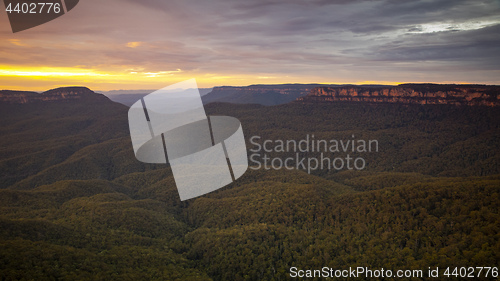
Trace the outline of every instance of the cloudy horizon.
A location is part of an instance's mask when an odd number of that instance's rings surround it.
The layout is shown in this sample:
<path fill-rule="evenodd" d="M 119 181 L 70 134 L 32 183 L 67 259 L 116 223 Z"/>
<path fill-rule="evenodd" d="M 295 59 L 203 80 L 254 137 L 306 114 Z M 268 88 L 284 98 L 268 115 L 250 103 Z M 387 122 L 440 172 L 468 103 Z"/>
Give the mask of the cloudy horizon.
<path fill-rule="evenodd" d="M 0 81 L 2 88 L 40 90 L 62 86 L 81 85 L 100 91 L 162 88 L 167 85 L 191 78 L 196 78 L 200 87 L 231 85 L 298 83 L 361 84 L 393 84 L 415 82 L 500 84 L 500 1 L 466 1 L 458 0 L 420 1 L 361 1 L 329 0 L 297 1 L 259 0 L 250 2 L 221 0 L 212 1 L 111 0 L 107 1 L 85 0 L 63 17 L 40 26 L 13 34 L 9 25 L 6 12 L 1 12 Z"/>

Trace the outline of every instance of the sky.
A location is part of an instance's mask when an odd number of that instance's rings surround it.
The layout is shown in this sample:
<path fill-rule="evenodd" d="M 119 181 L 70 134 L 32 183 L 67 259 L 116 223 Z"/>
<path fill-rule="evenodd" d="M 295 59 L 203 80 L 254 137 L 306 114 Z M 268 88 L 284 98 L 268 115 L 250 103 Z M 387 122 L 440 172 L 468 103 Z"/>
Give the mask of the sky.
<path fill-rule="evenodd" d="M 83 86 L 102 91 L 112 90 L 157 89 L 191 78 L 196 78 L 199 87 L 236 85 L 295 83 L 366 84 L 394 84 L 414 82 L 500 84 L 500 0 L 448 0 L 426 1 L 391 0 L 372 1 L 354 0 L 198 0 L 82 0 L 73 10 L 59 18 L 45 24 L 13 34 L 3 4 L 0 14 L 0 89 L 30 90 L 41 91 L 62 86 Z"/>

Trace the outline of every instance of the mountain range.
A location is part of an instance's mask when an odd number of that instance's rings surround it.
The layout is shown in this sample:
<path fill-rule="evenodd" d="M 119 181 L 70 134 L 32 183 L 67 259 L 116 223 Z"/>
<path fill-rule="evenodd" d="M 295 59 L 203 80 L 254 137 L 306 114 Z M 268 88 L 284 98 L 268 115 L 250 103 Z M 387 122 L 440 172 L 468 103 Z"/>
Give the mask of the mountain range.
<path fill-rule="evenodd" d="M 435 104 L 500 106 L 500 86 L 441 84 L 401 84 L 397 86 L 375 85 L 333 85 L 311 84 L 283 84 L 281 85 L 254 85 L 242 87 L 227 86 L 199 89 L 204 104 L 215 102 L 221 102 L 239 104 L 258 104 L 269 106 L 289 103 L 293 101 L 304 102 L 337 102 L 341 101 L 375 103 L 426 104 Z M 28 103 L 41 101 L 81 99 L 102 99 L 103 95 L 95 96 L 90 89 L 83 87 L 65 87 L 51 90 L 41 93 L 22 91 L 14 91 L 4 90 L 0 91 L 0 102 L 19 103 Z M 135 90 L 127 91 L 104 91 L 105 96 L 114 101 L 130 106 L 138 100 L 154 90 L 139 93 Z"/>
<path fill-rule="evenodd" d="M 268 106 L 288 103 L 295 100 L 300 97 L 307 95 L 310 91 L 316 87 L 321 86 L 321 84 L 284 84 L 280 85 L 255 85 L 240 87 L 230 86 L 214 87 L 211 92 L 210 92 L 202 98 L 204 105 L 213 102 L 223 102 L 239 104 L 259 104 Z"/>
<path fill-rule="evenodd" d="M 113 101 L 129 106 L 133 105 L 137 101 L 143 97 L 155 91 L 156 90 L 113 90 L 111 91 L 106 91 L 101 93 L 103 94 Z M 203 96 L 212 91 L 212 88 L 198 88 L 199 92 L 201 96 Z"/>

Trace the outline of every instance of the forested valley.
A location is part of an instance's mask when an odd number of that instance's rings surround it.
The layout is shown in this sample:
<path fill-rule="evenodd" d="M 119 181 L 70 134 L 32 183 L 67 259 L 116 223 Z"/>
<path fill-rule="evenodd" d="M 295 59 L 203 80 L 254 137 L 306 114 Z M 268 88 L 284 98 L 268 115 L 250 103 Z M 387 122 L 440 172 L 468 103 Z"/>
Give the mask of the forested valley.
<path fill-rule="evenodd" d="M 500 170 L 500 108 L 475 106 L 374 104 L 364 103 L 293 103 L 268 107 L 258 105 L 213 103 L 206 106 L 207 114 L 234 116 L 241 121 L 246 140 L 256 135 L 266 139 L 302 139 L 307 134 L 323 139 L 357 138 L 379 140 L 379 152 L 364 154 L 367 164 L 365 170 L 318 170 L 310 174 L 302 170 L 249 170 L 237 181 L 215 192 L 187 201 L 180 201 L 170 167 L 163 165 L 143 164 L 134 157 L 127 124 L 127 107 L 110 101 L 93 101 L 47 102 L 28 104 L 0 104 L 0 280 L 289 280 L 289 268 L 320 269 L 325 266 L 342 269 L 359 266 L 392 269 L 425 269 L 429 267 L 482 266 L 500 266 L 500 218 L 499 214 Z"/>

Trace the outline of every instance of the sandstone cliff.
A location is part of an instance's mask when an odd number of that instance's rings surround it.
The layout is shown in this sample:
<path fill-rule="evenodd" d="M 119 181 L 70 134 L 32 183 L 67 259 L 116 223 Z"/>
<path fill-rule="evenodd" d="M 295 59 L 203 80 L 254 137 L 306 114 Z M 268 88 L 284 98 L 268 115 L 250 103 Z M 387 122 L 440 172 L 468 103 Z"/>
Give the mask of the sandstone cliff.
<path fill-rule="evenodd" d="M 336 102 L 340 101 L 353 102 L 392 103 L 417 104 L 441 104 L 464 105 L 477 106 L 475 105 L 490 106 L 500 106 L 500 86 L 473 85 L 435 84 L 403 84 L 396 86 L 350 86 L 328 87 L 319 87 L 312 89 L 308 95 L 297 99 L 300 102 Z"/>

